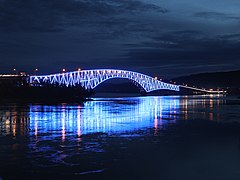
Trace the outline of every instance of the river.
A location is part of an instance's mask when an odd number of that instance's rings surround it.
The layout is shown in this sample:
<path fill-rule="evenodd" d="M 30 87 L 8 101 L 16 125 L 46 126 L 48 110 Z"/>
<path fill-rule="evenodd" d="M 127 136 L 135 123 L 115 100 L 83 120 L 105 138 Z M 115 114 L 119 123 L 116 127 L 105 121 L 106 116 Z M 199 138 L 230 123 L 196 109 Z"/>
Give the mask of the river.
<path fill-rule="evenodd" d="M 95 98 L 91 101 L 80 104 L 42 104 L 4 103 L 0 104 L 0 179 L 60 179 L 64 178 L 81 179 L 157 179 L 172 180 L 178 179 L 191 180 L 203 180 L 207 179 L 214 180 L 239 180 L 240 176 L 240 99 L 218 95 L 205 95 L 203 96 L 158 96 L 115 98 Z"/>

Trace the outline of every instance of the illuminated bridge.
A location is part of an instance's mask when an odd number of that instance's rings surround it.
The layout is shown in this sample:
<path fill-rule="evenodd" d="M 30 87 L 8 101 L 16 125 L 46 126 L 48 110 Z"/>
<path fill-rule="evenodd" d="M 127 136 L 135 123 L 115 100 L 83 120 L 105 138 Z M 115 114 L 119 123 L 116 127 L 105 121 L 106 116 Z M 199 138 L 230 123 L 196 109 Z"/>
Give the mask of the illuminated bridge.
<path fill-rule="evenodd" d="M 33 84 L 52 84 L 68 86 L 73 86 L 80 85 L 85 88 L 88 89 L 93 89 L 103 82 L 110 79 L 117 78 L 123 78 L 128 79 L 132 81 L 141 87 L 147 92 L 151 92 L 152 91 L 166 89 L 164 90 L 180 91 L 180 86 L 178 85 L 163 82 L 156 79 L 147 75 L 136 72 L 123 70 L 113 69 L 97 69 L 95 70 L 84 70 L 69 72 L 60 73 L 47 75 L 40 75 L 30 76 L 30 83 Z"/>

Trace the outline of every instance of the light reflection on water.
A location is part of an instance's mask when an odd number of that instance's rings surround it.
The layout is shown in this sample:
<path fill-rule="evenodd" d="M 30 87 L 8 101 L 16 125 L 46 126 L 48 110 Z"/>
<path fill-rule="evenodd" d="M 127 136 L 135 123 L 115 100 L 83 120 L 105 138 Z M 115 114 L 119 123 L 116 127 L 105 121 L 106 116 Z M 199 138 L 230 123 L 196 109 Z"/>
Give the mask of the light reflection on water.
<path fill-rule="evenodd" d="M 224 99 L 220 97 L 210 96 L 191 97 L 186 96 L 182 97 L 178 96 L 157 96 L 155 97 L 145 97 L 123 98 L 97 98 L 93 101 L 89 101 L 81 105 L 70 105 L 66 104 L 54 105 L 21 105 L 13 104 L 0 109 L 0 126 L 2 134 L 16 136 L 17 134 L 23 136 L 27 134 L 33 135 L 37 137 L 39 134 L 48 133 L 56 137 L 61 136 L 63 142 L 67 136 L 75 135 L 79 137 L 84 134 L 99 132 L 108 133 L 112 133 L 132 131 L 144 128 L 152 127 L 158 130 L 170 123 L 175 123 L 180 118 L 185 120 L 190 119 L 200 118 L 219 121 L 220 113 L 219 106 L 225 103 Z"/>
<path fill-rule="evenodd" d="M 130 163 L 137 164 L 134 162 L 143 157 L 153 160 L 152 155 L 156 157 L 156 164 L 147 163 L 150 167 L 150 172 L 157 172 L 161 161 L 164 168 L 171 158 L 178 159 L 181 166 L 183 153 L 190 154 L 191 151 L 196 151 L 195 145 L 202 142 L 195 143 L 197 137 L 201 140 L 207 141 L 211 137 L 216 138 L 203 145 L 204 148 L 199 150 L 200 157 L 205 157 L 204 150 L 205 146 L 208 154 L 209 146 L 216 140 L 218 140 L 219 133 L 214 128 L 208 129 L 212 122 L 219 121 L 226 122 L 239 120 L 239 101 L 235 104 L 227 103 L 226 98 L 219 96 L 161 96 L 159 97 L 110 98 L 97 98 L 84 104 L 68 105 L 70 104 L 50 105 L 24 104 L 14 104 L 0 105 L 0 160 L 2 157 L 4 163 L 0 163 L 0 171 L 2 166 L 8 169 L 14 164 L 24 161 L 24 166 L 17 172 L 21 174 L 23 170 L 28 171 L 32 170 L 32 176 L 35 177 L 35 171 L 44 174 L 51 171 L 56 172 L 61 176 L 60 170 L 68 175 L 83 174 L 98 172 L 103 172 L 110 167 L 115 161 L 119 161 L 126 156 L 127 160 L 121 167 L 119 171 L 133 167 Z M 221 154 L 222 147 L 232 147 L 227 142 L 232 142 L 227 139 L 225 144 L 219 148 L 215 148 L 210 152 L 214 155 L 218 149 L 220 155 L 216 159 L 223 157 Z M 204 123 L 196 121 L 197 127 L 191 132 L 192 125 L 185 129 L 179 122 L 191 124 L 196 119 Z M 233 149 L 226 148 L 225 154 L 229 154 L 235 156 L 238 152 L 234 153 Z M 204 166 L 214 161 L 214 167 L 217 163 L 208 155 L 206 159 L 210 159 Z M 170 169 L 176 164 L 175 169 L 179 169 L 179 165 L 175 161 L 169 165 Z M 203 133 L 197 136 L 199 132 L 198 125 L 204 129 Z M 171 154 L 167 156 L 170 151 L 179 152 L 177 155 Z M 149 166 L 145 166 L 139 171 L 143 172 Z M 183 165 L 183 171 L 191 167 Z M 144 156 L 138 148 L 143 148 Z M 209 130 L 205 136 L 205 128 Z M 195 163 L 194 158 L 189 164 Z M 239 167 L 237 162 L 233 167 Z M 228 132 L 225 128 L 222 133 Z M 233 162 L 232 158 L 228 162 Z M 196 161 L 197 166 L 200 161 Z M 156 171 L 151 169 L 156 167 Z M 139 164 L 143 163 L 138 160 Z M 215 137 L 214 133 L 218 133 Z M 233 142 L 237 142 L 235 138 Z M 168 157 L 164 160 L 164 156 Z"/>
<path fill-rule="evenodd" d="M 131 131 L 147 127 L 152 127 L 159 128 L 165 123 L 175 122 L 177 120 L 179 112 L 179 97 L 156 97 L 146 98 L 144 97 L 140 98 L 97 99 L 85 103 L 84 106 L 76 106 L 63 104 L 59 106 L 48 106 L 34 105 L 30 106 L 29 116 L 30 120 L 29 126 L 32 134 L 33 132 L 36 137 L 40 133 L 52 132 L 52 135 L 61 135 L 58 133 L 60 129 L 63 142 L 67 135 L 76 135 L 80 137 L 83 134 L 99 132 L 108 133 Z"/>

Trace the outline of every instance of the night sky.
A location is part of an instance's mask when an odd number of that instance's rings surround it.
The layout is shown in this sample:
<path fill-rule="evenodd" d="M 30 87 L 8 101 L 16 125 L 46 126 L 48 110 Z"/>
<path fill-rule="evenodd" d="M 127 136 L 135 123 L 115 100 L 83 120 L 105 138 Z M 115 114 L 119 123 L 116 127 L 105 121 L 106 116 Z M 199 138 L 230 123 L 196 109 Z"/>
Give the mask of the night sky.
<path fill-rule="evenodd" d="M 59 72 L 63 67 L 69 70 L 75 70 L 79 67 L 83 69 L 100 68 L 112 68 L 132 70 L 160 77 L 173 77 L 202 72 L 223 71 L 240 69 L 240 0 L 235 0 L 0 0 L 0 73 L 11 72 L 13 68 L 31 73 L 36 66 L 41 73 Z"/>

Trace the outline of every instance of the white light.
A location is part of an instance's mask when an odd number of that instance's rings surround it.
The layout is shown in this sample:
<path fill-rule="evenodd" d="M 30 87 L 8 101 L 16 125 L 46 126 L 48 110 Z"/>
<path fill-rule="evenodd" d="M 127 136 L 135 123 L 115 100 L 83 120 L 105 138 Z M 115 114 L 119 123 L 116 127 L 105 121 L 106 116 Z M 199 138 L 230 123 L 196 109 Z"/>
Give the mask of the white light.
<path fill-rule="evenodd" d="M 47 75 L 41 76 L 30 76 L 31 83 L 39 83 L 44 82 L 48 80 L 50 84 L 56 84 L 69 86 L 69 85 L 73 86 L 80 85 L 87 89 L 93 89 L 103 82 L 109 79 L 116 78 L 123 78 L 127 79 L 132 80 L 138 84 L 147 92 L 149 92 L 161 89 L 166 89 L 174 91 L 178 91 L 180 90 L 178 85 L 177 85 L 166 83 L 159 81 L 153 81 L 153 79 L 157 79 L 157 77 L 153 78 L 147 75 L 131 71 L 122 70 L 110 69 L 98 69 L 94 70 L 82 70 L 81 77 L 80 74 L 76 71 L 72 72 Z M 64 72 L 67 70 L 64 67 L 62 70 Z M 96 73 L 98 72 L 103 72 L 101 73 Z"/>

